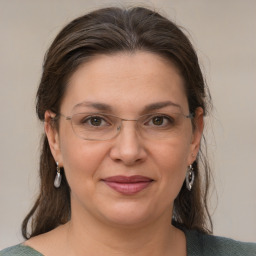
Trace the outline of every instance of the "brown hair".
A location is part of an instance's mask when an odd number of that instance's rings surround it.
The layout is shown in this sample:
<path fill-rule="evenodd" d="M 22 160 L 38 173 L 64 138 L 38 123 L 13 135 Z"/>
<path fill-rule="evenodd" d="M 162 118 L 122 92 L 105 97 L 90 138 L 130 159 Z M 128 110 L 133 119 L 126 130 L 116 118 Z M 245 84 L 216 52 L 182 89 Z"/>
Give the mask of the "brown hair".
<path fill-rule="evenodd" d="M 65 92 L 66 86 L 69 78 L 80 65 L 94 56 L 100 54 L 111 54 L 124 51 L 133 52 L 140 50 L 151 52 L 160 55 L 174 63 L 179 70 L 184 80 L 190 112 L 194 113 L 197 107 L 202 107 L 207 114 L 207 89 L 202 75 L 197 56 L 190 42 L 178 26 L 155 11 L 140 7 L 130 8 L 118 8 L 112 7 L 97 10 L 74 20 L 61 30 L 50 47 L 45 57 L 41 81 L 37 93 L 37 100 L 36 111 L 40 120 L 44 121 L 45 110 L 52 110 L 55 114 L 59 112 L 61 101 Z M 50 231 L 61 224 L 66 223 L 70 218 L 70 190 L 64 172 L 60 189 L 54 188 L 53 184 L 56 173 L 56 165 L 50 150 L 46 135 L 43 135 L 43 139 L 40 161 L 40 193 L 34 205 L 24 220 L 22 226 L 22 233 L 25 239 Z M 188 229 L 195 229 L 207 233 L 212 232 L 212 224 L 207 205 L 207 198 L 210 174 L 206 158 L 200 150 L 197 160 L 193 164 L 196 177 L 192 190 L 188 191 L 184 183 L 174 203 L 174 221 Z M 199 161 L 201 170 L 199 171 Z"/>

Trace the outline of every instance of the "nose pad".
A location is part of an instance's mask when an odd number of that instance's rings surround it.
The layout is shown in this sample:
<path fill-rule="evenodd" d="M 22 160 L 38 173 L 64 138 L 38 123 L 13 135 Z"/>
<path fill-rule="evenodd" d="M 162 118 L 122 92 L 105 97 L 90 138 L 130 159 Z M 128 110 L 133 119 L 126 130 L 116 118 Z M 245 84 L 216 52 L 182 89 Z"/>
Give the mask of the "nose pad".
<path fill-rule="evenodd" d="M 121 124 L 119 125 L 118 125 L 116 129 L 116 133 L 114 137 L 114 138 L 118 137 L 122 127 L 122 124 Z"/>

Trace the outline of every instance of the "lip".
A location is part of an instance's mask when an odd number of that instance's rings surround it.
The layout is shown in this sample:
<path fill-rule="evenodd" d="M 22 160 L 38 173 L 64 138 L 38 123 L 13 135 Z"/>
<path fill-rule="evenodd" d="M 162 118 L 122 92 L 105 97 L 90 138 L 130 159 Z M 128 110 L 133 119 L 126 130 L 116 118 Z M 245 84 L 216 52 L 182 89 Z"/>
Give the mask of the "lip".
<path fill-rule="evenodd" d="M 153 181 L 152 179 L 147 177 L 138 175 L 133 175 L 135 176 L 114 176 L 103 179 L 102 181 L 112 189 L 120 193 L 127 195 L 132 195 L 138 193 L 143 190 L 149 186 L 150 186 Z"/>

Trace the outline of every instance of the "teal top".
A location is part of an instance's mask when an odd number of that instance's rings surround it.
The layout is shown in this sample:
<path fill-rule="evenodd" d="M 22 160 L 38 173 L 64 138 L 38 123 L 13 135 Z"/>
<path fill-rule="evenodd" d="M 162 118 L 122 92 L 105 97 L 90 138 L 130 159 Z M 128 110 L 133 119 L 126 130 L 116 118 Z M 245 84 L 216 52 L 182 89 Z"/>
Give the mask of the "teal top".
<path fill-rule="evenodd" d="M 256 256 L 256 243 L 251 243 L 239 242 L 231 239 L 215 236 L 203 234 L 196 231 L 192 231 L 184 230 L 186 236 L 187 244 L 187 256 Z M 0 256 L 41 256 L 44 255 L 35 250 L 30 247 L 21 244 L 7 248 L 0 252 Z"/>
<path fill-rule="evenodd" d="M 39 252 L 28 246 L 25 246 L 21 244 L 16 245 L 11 247 L 9 247 L 1 251 L 0 252 L 0 256 L 40 256 L 44 255 Z"/>

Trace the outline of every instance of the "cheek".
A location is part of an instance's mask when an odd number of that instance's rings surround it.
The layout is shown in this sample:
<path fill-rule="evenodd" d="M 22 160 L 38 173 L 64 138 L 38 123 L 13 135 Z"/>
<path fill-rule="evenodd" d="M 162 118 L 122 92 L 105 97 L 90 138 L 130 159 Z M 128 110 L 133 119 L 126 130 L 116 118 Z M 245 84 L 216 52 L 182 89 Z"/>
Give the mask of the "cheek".
<path fill-rule="evenodd" d="M 162 166 L 165 170 L 169 168 L 169 169 L 174 171 L 176 169 L 182 166 L 187 166 L 187 160 L 190 154 L 190 143 L 191 137 L 186 134 L 184 135 L 174 139 L 169 140 L 166 140 L 157 144 L 157 147 L 154 148 L 154 152 L 153 154 L 157 156 L 155 159 L 158 164 Z"/>
<path fill-rule="evenodd" d="M 60 146 L 63 161 L 63 165 L 65 172 L 66 177 L 72 191 L 81 190 L 80 192 L 84 193 L 85 188 L 92 188 L 94 183 L 98 179 L 99 175 L 97 171 L 99 166 L 103 160 L 106 153 L 106 149 L 100 143 L 83 140 L 69 133 L 65 133 L 64 132 L 65 136 L 61 137 Z"/>
<path fill-rule="evenodd" d="M 184 181 L 186 173 L 187 167 L 187 160 L 189 156 L 190 148 L 189 138 L 184 137 L 179 139 L 170 141 L 166 141 L 163 143 L 159 143 L 155 150 L 155 152 L 151 154 L 155 156 L 154 163 L 158 166 L 161 184 L 162 188 L 166 193 L 170 195 L 172 194 L 175 199 Z"/>

